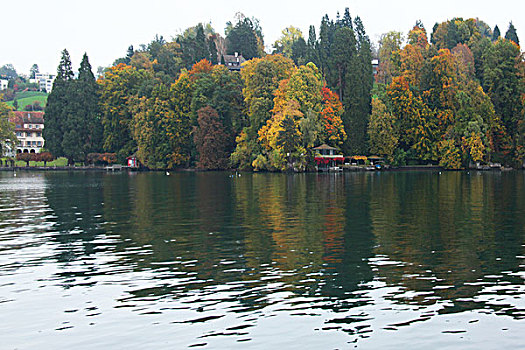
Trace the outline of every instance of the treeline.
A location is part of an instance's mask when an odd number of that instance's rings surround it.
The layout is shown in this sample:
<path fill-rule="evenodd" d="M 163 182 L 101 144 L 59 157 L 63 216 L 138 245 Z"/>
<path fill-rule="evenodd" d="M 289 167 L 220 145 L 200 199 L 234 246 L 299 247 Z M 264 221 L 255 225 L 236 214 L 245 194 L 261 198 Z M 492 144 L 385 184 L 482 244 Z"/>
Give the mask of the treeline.
<path fill-rule="evenodd" d="M 504 40 L 481 21 L 456 19 L 435 26 L 429 43 L 425 28 L 419 22 L 409 34 L 406 46 L 400 33 L 391 32 L 382 37 L 379 50 L 380 68 L 374 85 L 371 44 L 359 17 L 352 18 L 347 9 L 333 21 L 327 15 L 322 18 L 317 37 L 316 26 L 310 26 L 307 41 L 296 27 L 287 27 L 274 45 L 274 54 L 265 54 L 262 31 L 256 19 L 238 15 L 235 24 L 228 22 L 224 39 L 208 25 L 200 24 L 187 30 L 169 43 L 160 36 L 137 50 L 130 46 L 126 56 L 119 59 L 95 82 L 87 57 L 83 59 L 77 80 L 73 78 L 68 53 L 64 51 L 54 88 L 48 100 L 45 131 L 46 147 L 57 156 L 83 161 L 88 153 L 115 152 L 120 162 L 134 153 L 147 168 L 158 169 L 196 166 L 205 169 L 238 168 L 260 170 L 307 170 L 313 167 L 312 147 L 324 143 L 337 147 L 346 155 L 378 154 L 399 165 L 412 161 L 439 163 L 447 168 L 458 168 L 473 162 L 497 161 L 508 165 L 523 161 L 523 62 L 514 28 L 509 30 Z M 225 58 L 237 52 L 247 59 L 240 72 L 229 70 Z"/>
<path fill-rule="evenodd" d="M 408 35 L 408 44 L 402 47 L 401 33 L 391 32 L 384 35 L 380 42 L 379 54 L 380 64 L 368 134 L 370 139 L 370 152 L 385 156 L 394 164 L 401 165 L 410 160 L 437 163 L 447 168 L 458 169 L 473 163 L 498 162 L 505 165 L 521 167 L 525 158 L 524 87 L 524 63 L 515 29 L 511 22 L 505 38 L 501 38 L 499 28 L 492 30 L 484 22 L 474 19 L 455 18 L 434 26 L 429 43 L 424 26 L 418 22 Z"/>
<path fill-rule="evenodd" d="M 262 31 L 257 20 L 239 15 L 235 24 L 228 22 L 224 39 L 209 26 L 199 25 L 188 29 L 169 43 L 157 36 L 151 43 L 136 50 L 130 47 L 126 56 L 117 60 L 95 84 L 85 55 L 77 79 L 73 78 L 68 52 L 64 50 L 54 88 L 48 100 L 45 131 L 46 147 L 57 156 L 64 156 L 72 161 L 83 160 L 88 153 L 104 151 L 116 154 L 120 161 L 133 154 L 148 168 L 158 169 L 195 166 L 206 169 L 222 169 L 231 167 L 260 170 L 283 170 L 291 168 L 301 171 L 313 166 L 312 147 L 324 142 L 352 152 L 365 152 L 366 121 L 370 113 L 371 90 L 373 83 L 370 42 L 359 17 L 352 19 L 347 9 L 344 16 L 331 21 L 327 15 L 322 19 L 319 40 L 312 25 L 307 44 L 298 31 L 285 30 L 274 55 L 265 54 Z M 225 56 L 236 53 L 247 59 L 240 73 L 230 71 L 225 63 Z"/>

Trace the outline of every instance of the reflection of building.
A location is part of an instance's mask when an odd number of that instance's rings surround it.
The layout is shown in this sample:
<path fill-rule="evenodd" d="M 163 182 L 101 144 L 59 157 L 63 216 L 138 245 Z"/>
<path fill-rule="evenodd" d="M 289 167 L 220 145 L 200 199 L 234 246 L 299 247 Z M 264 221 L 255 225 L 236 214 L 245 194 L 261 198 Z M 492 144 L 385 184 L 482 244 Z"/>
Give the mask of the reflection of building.
<path fill-rule="evenodd" d="M 18 140 L 17 149 L 17 153 L 39 153 L 41 148 L 44 146 L 44 141 L 42 133 L 44 126 L 44 112 L 36 112 L 16 111 L 10 119 L 10 120 L 15 126 L 15 133 Z"/>
<path fill-rule="evenodd" d="M 48 93 L 50 93 L 52 89 L 54 80 L 56 77 L 56 75 L 44 73 L 35 73 L 35 78 L 30 80 L 31 83 L 37 83 L 39 86 L 40 91 L 44 91 Z"/>
<path fill-rule="evenodd" d="M 371 63 L 372 63 L 373 72 L 374 76 L 376 76 L 378 72 L 379 64 L 379 60 L 377 59 L 372 59 Z"/>
<path fill-rule="evenodd" d="M 240 71 L 242 67 L 241 68 L 242 65 L 246 60 L 243 56 L 238 54 L 239 53 L 235 53 L 235 55 L 223 55 L 224 65 L 231 71 Z"/>

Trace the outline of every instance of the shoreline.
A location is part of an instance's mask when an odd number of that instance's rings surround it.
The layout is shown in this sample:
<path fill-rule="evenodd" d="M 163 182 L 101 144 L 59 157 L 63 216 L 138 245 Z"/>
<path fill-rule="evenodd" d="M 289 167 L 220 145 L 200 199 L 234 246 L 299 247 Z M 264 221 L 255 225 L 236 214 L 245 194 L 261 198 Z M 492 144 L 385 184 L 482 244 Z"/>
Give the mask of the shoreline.
<path fill-rule="evenodd" d="M 121 167 L 105 167 L 89 166 L 73 167 L 69 166 L 57 167 L 47 166 L 49 167 L 31 166 L 29 167 L 0 167 L 0 172 L 29 171 L 67 171 L 78 172 L 82 171 L 93 172 L 106 172 L 110 173 L 121 172 L 163 172 L 167 171 L 174 172 L 197 172 L 220 171 L 231 171 L 247 173 L 262 173 L 264 172 L 248 171 L 241 171 L 237 169 L 209 170 L 203 170 L 195 168 L 189 168 L 157 170 L 156 169 Z M 518 171 L 523 171 L 524 169 L 505 168 L 475 169 L 477 168 L 465 169 L 447 169 L 437 166 L 401 166 L 403 167 L 391 168 L 384 168 L 379 170 L 375 169 L 374 170 L 363 168 L 344 168 L 343 171 L 338 172 L 318 171 L 308 171 L 304 173 L 329 173 L 352 172 L 391 172 L 414 171 L 444 171 L 448 172 L 467 171 L 497 172 Z"/>

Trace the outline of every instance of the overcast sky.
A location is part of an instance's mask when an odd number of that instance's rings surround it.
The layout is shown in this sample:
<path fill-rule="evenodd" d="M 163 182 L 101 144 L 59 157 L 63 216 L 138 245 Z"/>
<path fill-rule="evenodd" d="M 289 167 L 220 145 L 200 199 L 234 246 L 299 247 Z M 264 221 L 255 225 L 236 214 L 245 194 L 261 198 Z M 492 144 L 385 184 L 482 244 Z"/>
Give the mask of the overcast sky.
<path fill-rule="evenodd" d="M 309 25 L 314 24 L 318 33 L 321 17 L 326 14 L 335 19 L 337 11 L 343 13 L 345 7 L 349 7 L 352 16 L 360 16 L 372 41 L 377 42 L 380 34 L 393 30 L 405 33 L 421 18 L 430 35 L 434 23 L 457 17 L 482 19 L 493 28 L 497 24 L 504 36 L 510 21 L 514 23 L 520 39 L 525 43 L 525 2 L 521 0 L 501 1 L 447 0 L 430 1 L 412 0 L 348 0 L 344 1 L 272 0 L 252 1 L 166 0 L 12 0 L 3 2 L 0 7 L 2 15 L 0 37 L 0 66 L 9 63 L 13 64 L 19 73 L 28 73 L 33 63 L 38 64 L 41 72 L 55 72 L 60 58 L 60 53 L 65 47 L 70 52 L 74 69 L 77 70 L 83 53 L 87 52 L 94 71 L 99 66 L 108 66 L 117 58 L 125 55 L 127 47 L 131 44 L 138 48 L 140 44 L 149 43 L 157 33 L 169 40 L 185 29 L 200 22 L 210 22 L 217 32 L 224 34 L 225 23 L 233 20 L 235 12 L 241 12 L 248 16 L 258 18 L 262 27 L 266 46 L 270 46 L 280 35 L 281 30 L 290 25 L 300 28 L 307 39 Z"/>

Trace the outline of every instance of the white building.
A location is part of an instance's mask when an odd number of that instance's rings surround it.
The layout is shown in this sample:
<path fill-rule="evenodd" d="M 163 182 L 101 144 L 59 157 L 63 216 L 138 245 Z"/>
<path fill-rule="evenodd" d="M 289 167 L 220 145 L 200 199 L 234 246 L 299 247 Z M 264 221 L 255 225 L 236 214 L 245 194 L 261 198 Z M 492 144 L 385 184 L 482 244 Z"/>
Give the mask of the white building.
<path fill-rule="evenodd" d="M 44 112 L 38 112 L 16 111 L 10 119 L 11 122 L 15 124 L 15 133 L 18 140 L 16 153 L 40 153 L 40 149 L 44 147 L 44 139 L 42 134 L 44 126 Z"/>
<path fill-rule="evenodd" d="M 8 87 L 8 80 L 6 79 L 0 79 L 0 91 L 3 90 L 7 89 Z"/>
<path fill-rule="evenodd" d="M 31 84 L 32 83 L 36 83 L 39 85 L 39 89 L 48 93 L 50 93 L 51 92 L 56 75 L 52 74 L 44 73 L 36 73 L 34 79 L 30 79 Z"/>

